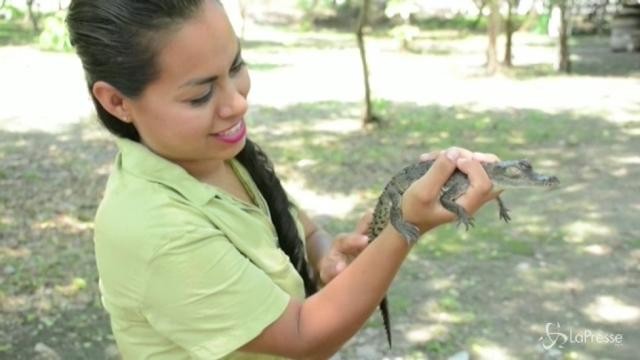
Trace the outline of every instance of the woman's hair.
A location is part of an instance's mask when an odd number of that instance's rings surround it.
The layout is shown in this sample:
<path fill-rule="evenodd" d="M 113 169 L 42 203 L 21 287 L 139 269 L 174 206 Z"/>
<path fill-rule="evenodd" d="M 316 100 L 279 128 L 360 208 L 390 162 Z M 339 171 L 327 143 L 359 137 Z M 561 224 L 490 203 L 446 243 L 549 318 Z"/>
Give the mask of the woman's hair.
<path fill-rule="evenodd" d="M 100 121 L 112 134 L 140 142 L 140 135 L 132 124 L 123 122 L 104 109 L 91 91 L 96 81 L 104 81 L 114 87 L 126 97 L 133 98 L 140 96 L 144 89 L 159 76 L 159 64 L 155 61 L 170 35 L 177 30 L 200 10 L 205 0 L 72 0 L 66 18 L 72 44 L 81 60 L 84 69 L 88 87 Z M 289 256 L 290 260 L 303 279 L 307 295 L 314 293 L 316 288 L 308 268 L 303 244 L 290 211 L 291 204 L 267 156 L 255 143 L 247 139 L 245 147 L 237 156 L 238 161 L 247 169 L 268 204 L 281 249 Z"/>

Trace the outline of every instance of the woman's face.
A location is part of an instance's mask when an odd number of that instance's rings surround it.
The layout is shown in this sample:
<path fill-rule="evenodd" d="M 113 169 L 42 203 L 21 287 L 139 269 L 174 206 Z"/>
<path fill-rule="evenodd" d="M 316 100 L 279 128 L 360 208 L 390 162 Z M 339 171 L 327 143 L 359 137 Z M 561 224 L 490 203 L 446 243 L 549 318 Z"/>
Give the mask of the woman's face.
<path fill-rule="evenodd" d="M 206 0 L 201 11 L 176 32 L 170 35 L 157 60 L 160 76 L 146 88 L 139 98 L 126 100 L 131 120 L 140 134 L 142 143 L 158 154 L 187 168 L 201 162 L 226 160 L 234 157 L 244 146 L 246 135 L 244 117 L 248 107 L 247 98 L 250 88 L 250 77 L 242 59 L 238 40 L 222 7 L 213 1 Z"/>

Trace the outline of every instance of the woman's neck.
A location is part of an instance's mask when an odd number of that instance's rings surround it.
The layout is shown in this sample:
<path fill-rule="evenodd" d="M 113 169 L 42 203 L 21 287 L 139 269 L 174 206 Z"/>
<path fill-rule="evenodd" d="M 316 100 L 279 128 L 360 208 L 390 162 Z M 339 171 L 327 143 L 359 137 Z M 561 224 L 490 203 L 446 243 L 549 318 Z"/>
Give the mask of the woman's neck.
<path fill-rule="evenodd" d="M 200 160 L 196 161 L 179 162 L 178 164 L 182 167 L 192 176 L 202 182 L 214 185 L 218 185 L 215 183 L 225 182 L 221 179 L 227 178 L 234 173 L 227 161 L 219 160 L 214 160 L 204 161 Z"/>

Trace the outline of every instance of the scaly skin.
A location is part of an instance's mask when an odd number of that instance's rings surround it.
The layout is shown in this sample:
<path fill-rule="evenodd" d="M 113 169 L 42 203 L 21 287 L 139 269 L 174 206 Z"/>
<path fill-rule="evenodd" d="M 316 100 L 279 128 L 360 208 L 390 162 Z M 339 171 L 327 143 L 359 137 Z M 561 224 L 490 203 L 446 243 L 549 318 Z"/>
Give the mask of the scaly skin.
<path fill-rule="evenodd" d="M 409 244 L 413 245 L 420 236 L 420 231 L 415 225 L 405 222 L 402 215 L 401 200 L 404 193 L 413 182 L 423 176 L 433 164 L 434 160 L 409 165 L 394 176 L 385 187 L 377 202 L 368 235 L 371 240 L 375 239 L 390 222 Z M 554 187 L 560 182 L 557 177 L 541 175 L 534 172 L 530 163 L 526 160 L 513 160 L 482 164 L 495 188 L 500 189 L 524 187 Z M 474 225 L 474 220 L 455 200 L 465 193 L 469 186 L 469 181 L 466 175 L 457 169 L 445 184 L 441 191 L 440 201 L 443 207 L 455 214 L 458 219 L 458 225 L 463 224 L 467 230 Z M 390 348 L 392 344 L 390 329 L 390 323 L 386 296 L 379 305 L 381 311 L 388 341 Z M 497 197 L 500 218 L 507 222 L 511 219 L 501 198 Z"/>

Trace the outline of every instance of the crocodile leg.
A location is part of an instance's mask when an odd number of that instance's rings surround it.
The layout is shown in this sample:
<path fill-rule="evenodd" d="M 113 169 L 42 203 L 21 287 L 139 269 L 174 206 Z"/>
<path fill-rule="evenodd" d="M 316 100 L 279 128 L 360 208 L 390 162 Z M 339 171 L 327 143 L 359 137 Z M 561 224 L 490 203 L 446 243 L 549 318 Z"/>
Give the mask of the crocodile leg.
<path fill-rule="evenodd" d="M 464 224 L 467 231 L 470 227 L 474 226 L 474 219 L 468 214 L 464 208 L 455 202 L 455 197 L 452 197 L 452 195 L 456 196 L 457 189 L 453 188 L 445 192 L 444 192 L 440 198 L 440 202 L 444 208 L 454 213 L 458 217 L 458 221 L 457 226 Z"/>
<path fill-rule="evenodd" d="M 496 199 L 498 203 L 499 209 L 499 215 L 500 219 L 503 219 L 507 224 L 511 219 L 509 214 L 509 210 L 505 205 L 499 195 Z"/>

